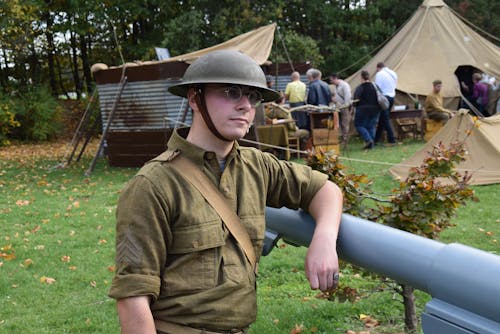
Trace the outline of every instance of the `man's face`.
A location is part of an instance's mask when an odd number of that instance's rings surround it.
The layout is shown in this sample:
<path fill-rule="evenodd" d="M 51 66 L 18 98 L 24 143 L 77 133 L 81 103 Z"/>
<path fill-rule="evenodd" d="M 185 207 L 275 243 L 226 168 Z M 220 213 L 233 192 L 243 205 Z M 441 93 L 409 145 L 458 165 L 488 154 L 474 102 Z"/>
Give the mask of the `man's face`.
<path fill-rule="evenodd" d="M 330 77 L 330 83 L 336 85 L 334 86 L 338 86 L 339 82 L 339 79 L 335 77 Z"/>
<path fill-rule="evenodd" d="M 256 90 L 250 87 L 244 86 L 216 84 L 205 85 L 205 99 L 208 112 L 215 126 L 222 136 L 231 140 L 236 140 L 244 137 L 255 117 L 255 108 L 256 100 L 260 100 L 254 94 L 261 95 Z M 241 91 L 241 98 L 238 99 L 238 87 Z"/>
<path fill-rule="evenodd" d="M 442 85 L 443 84 L 437 84 L 433 86 L 433 89 L 435 93 L 439 93 L 441 91 Z"/>

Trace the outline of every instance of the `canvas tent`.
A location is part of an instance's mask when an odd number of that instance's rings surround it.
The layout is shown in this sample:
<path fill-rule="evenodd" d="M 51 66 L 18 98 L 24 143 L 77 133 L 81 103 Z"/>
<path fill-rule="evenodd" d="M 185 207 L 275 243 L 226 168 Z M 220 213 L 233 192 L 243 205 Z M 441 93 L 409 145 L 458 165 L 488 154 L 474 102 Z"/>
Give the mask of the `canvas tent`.
<path fill-rule="evenodd" d="M 376 72 L 376 63 L 381 62 L 398 73 L 396 104 L 412 105 L 412 100 L 407 94 L 414 96 L 418 95 L 421 102 L 432 89 L 432 82 L 436 79 L 441 79 L 443 83 L 442 93 L 447 107 L 456 109 L 460 95 L 460 87 L 455 73 L 465 68 L 476 69 L 500 79 L 500 48 L 482 37 L 455 15 L 449 7 L 441 0 L 425 0 L 409 20 L 389 42 L 367 63 L 357 72 L 347 79 L 353 89 L 360 84 L 360 73 L 362 69 L 368 70 L 373 76 Z"/>
<path fill-rule="evenodd" d="M 500 115 L 478 119 L 478 127 L 474 126 L 474 121 L 471 115 L 467 113 L 459 113 L 455 117 L 451 118 L 441 130 L 420 150 L 408 159 L 388 169 L 394 177 L 404 180 L 408 176 L 409 168 L 420 166 L 422 162 L 434 145 L 440 142 L 447 146 L 452 142 L 457 140 L 462 141 L 466 136 L 467 130 L 472 130 L 472 132 L 465 141 L 465 147 L 468 153 L 465 161 L 458 166 L 456 170 L 463 174 L 466 171 L 472 174 L 471 183 L 477 185 L 485 184 L 500 183 Z"/>

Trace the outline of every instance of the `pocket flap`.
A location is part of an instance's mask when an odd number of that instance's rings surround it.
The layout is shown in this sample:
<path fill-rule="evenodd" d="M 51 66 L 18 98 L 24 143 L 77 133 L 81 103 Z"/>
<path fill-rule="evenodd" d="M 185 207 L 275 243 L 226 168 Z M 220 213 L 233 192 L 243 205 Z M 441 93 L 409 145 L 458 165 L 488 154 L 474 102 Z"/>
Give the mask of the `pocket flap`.
<path fill-rule="evenodd" d="M 222 222 L 219 220 L 213 220 L 201 224 L 197 224 L 194 226 L 183 227 L 172 230 L 173 236 L 172 245 L 168 252 L 171 254 L 181 254 L 195 252 L 211 248 L 219 247 L 225 245 L 224 236 L 224 232 L 222 226 Z"/>

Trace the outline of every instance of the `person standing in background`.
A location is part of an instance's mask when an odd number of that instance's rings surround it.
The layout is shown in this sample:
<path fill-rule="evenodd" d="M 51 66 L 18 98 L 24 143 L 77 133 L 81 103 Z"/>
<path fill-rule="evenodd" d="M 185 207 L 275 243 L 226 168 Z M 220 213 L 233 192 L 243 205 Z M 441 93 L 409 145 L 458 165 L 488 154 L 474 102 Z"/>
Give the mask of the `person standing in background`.
<path fill-rule="evenodd" d="M 339 109 L 340 123 L 340 128 L 341 132 L 342 142 L 347 142 L 350 128 L 351 116 L 351 105 L 352 101 L 351 96 L 351 88 L 348 83 L 343 80 L 339 78 L 337 74 L 331 74 L 329 80 L 330 78 L 330 83 L 336 87 L 336 93 L 332 100 L 336 105 Z"/>
<path fill-rule="evenodd" d="M 291 79 L 292 81 L 287 84 L 285 91 L 285 99 L 289 102 L 290 108 L 299 107 L 297 106 L 305 105 L 306 91 L 306 85 L 300 80 L 300 76 L 299 72 L 295 71 L 291 74 Z M 298 111 L 296 112 L 292 112 L 292 116 L 297 122 L 297 126 L 300 128 L 306 128 L 307 120 L 306 121 L 307 116 L 304 111 Z"/>
<path fill-rule="evenodd" d="M 377 72 L 375 76 L 375 83 L 379 88 L 384 96 L 389 100 L 390 104 L 388 109 L 381 111 L 375 137 L 375 144 L 379 143 L 385 130 L 387 133 L 388 146 L 392 146 L 396 143 L 390 119 L 390 112 L 393 107 L 398 78 L 396 73 L 392 70 L 385 66 L 384 62 L 379 62 L 376 67 Z"/>
<path fill-rule="evenodd" d="M 358 100 L 356 107 L 355 118 L 354 124 L 358 132 L 365 142 L 364 149 L 372 149 L 374 146 L 375 130 L 379 116 L 381 111 L 378 102 L 376 89 L 374 85 L 370 80 L 370 75 L 368 71 L 364 70 L 361 73 L 361 79 L 362 83 L 356 88 L 353 99 Z"/>
<path fill-rule="evenodd" d="M 486 116 L 490 116 L 487 109 L 489 101 L 488 90 L 488 84 L 482 82 L 482 75 L 476 72 L 472 76 L 473 88 L 472 97 L 472 102 L 482 115 Z M 462 88 L 469 90 L 468 86 L 462 82 Z"/>

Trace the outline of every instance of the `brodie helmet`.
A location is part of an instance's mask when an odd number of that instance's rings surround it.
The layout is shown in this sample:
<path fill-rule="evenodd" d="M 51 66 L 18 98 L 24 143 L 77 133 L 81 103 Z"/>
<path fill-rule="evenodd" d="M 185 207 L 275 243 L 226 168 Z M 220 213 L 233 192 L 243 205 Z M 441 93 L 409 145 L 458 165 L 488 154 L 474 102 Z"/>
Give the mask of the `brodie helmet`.
<path fill-rule="evenodd" d="M 197 87 L 196 103 L 207 126 L 214 135 L 220 139 L 226 141 L 233 141 L 224 137 L 216 128 L 207 110 L 204 95 L 203 84 L 231 84 L 247 86 L 255 88 L 262 94 L 263 102 L 268 102 L 277 100 L 281 95 L 277 92 L 268 88 L 266 84 L 266 78 L 260 66 L 250 57 L 240 52 L 232 50 L 221 50 L 211 52 L 200 57 L 189 66 L 184 75 L 181 83 L 169 87 L 168 91 L 176 96 L 186 97 L 190 87 Z"/>
<path fill-rule="evenodd" d="M 263 97 L 263 102 L 269 102 L 274 101 L 280 98 L 280 93 L 266 87 L 266 77 L 258 64 L 250 57 L 240 52 L 232 50 L 218 50 L 204 55 L 199 58 L 189 66 L 184 75 L 181 83 L 172 86 L 168 88 L 170 93 L 183 97 L 187 97 L 187 92 L 190 87 L 195 85 L 212 83 L 233 84 L 253 87 L 258 89 Z"/>

